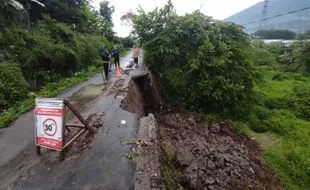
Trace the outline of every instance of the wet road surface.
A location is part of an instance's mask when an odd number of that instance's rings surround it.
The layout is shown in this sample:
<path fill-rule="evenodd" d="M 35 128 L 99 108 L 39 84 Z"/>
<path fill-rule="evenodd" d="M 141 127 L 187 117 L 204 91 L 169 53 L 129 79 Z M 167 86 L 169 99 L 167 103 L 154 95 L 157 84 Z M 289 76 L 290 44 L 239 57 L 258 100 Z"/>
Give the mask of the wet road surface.
<path fill-rule="evenodd" d="M 75 104 L 82 113 L 105 113 L 103 120 L 103 127 L 97 135 L 92 147 L 78 157 L 72 157 L 62 162 L 54 161 L 42 152 L 41 156 L 35 155 L 34 134 L 34 119 L 33 110 L 21 116 L 11 127 L 1 130 L 0 145 L 0 150 L 1 154 L 0 159 L 0 189 L 12 188 L 13 189 L 116 189 L 134 189 L 133 185 L 134 165 L 131 161 L 126 159 L 123 154 L 131 152 L 132 147 L 123 144 L 126 140 L 134 139 L 139 122 L 137 115 L 123 110 L 119 107 L 121 102 L 121 98 L 114 98 L 114 94 L 106 97 L 102 95 L 103 86 L 101 74 L 98 74 L 88 80 L 73 87 L 68 89 L 57 97 L 67 98 Z M 122 88 L 127 87 L 131 76 L 135 75 L 141 74 L 141 69 L 134 69 L 129 76 L 124 74 L 122 78 L 125 80 Z M 130 54 L 121 60 L 121 67 L 124 68 L 131 61 Z M 119 126 L 121 120 L 126 120 L 127 126 L 123 125 Z M 110 76 L 115 76 L 115 72 L 111 72 Z M 113 77 L 109 80 L 113 81 L 117 77 Z"/>

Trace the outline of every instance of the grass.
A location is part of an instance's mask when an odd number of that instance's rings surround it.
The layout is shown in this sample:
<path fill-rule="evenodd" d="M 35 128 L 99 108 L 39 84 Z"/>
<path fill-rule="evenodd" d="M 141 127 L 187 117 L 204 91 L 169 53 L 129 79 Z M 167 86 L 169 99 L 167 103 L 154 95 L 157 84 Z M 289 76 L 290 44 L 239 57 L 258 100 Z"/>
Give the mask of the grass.
<path fill-rule="evenodd" d="M 59 81 L 52 83 L 50 83 L 37 93 L 33 95 L 31 95 L 26 99 L 23 101 L 16 104 L 13 107 L 9 108 L 5 114 L 0 115 L 0 128 L 3 128 L 8 126 L 11 122 L 15 120 L 22 114 L 32 109 L 34 105 L 36 96 L 37 97 L 53 97 L 57 95 L 69 87 L 70 87 L 83 81 L 99 72 L 101 68 L 97 68 L 99 69 L 92 68 L 85 72 L 79 72 L 75 73 L 72 77 L 59 80 Z"/>
<path fill-rule="evenodd" d="M 295 82 L 299 82 L 301 81 L 310 83 L 310 79 L 306 77 L 299 73 L 283 73 L 276 71 L 267 71 L 266 69 L 264 76 L 264 78 L 267 83 L 268 86 L 265 90 L 264 88 L 264 93 L 268 96 L 266 97 L 275 98 L 282 98 L 286 95 L 289 90 L 291 90 Z M 279 75 L 283 76 L 284 80 L 283 78 L 282 81 L 277 80 L 273 80 L 273 78 L 275 75 Z"/>
<path fill-rule="evenodd" d="M 168 190 L 181 190 L 184 188 L 178 183 L 178 179 L 182 178 L 182 174 L 174 169 L 173 164 L 173 162 L 175 158 L 175 153 L 172 149 L 168 143 L 164 142 L 161 143 L 162 157 L 162 171 L 165 181 Z"/>
<path fill-rule="evenodd" d="M 279 176 L 287 185 L 287 189 L 296 190 L 304 190 L 309 189 L 310 179 L 310 122 L 300 118 L 297 118 L 291 110 L 287 106 L 283 105 L 279 107 L 274 106 L 274 108 L 260 107 L 260 109 L 254 110 L 257 116 L 246 122 L 237 122 L 238 128 L 253 138 L 263 146 L 263 156 L 266 162 Z M 290 91 L 296 82 L 310 83 L 310 79 L 299 74 L 295 73 L 282 73 L 275 71 L 265 71 L 264 78 L 268 85 L 261 91 L 266 95 L 265 97 L 267 101 L 271 99 L 281 99 L 285 100 L 288 92 Z M 259 133 L 257 132 L 257 128 L 264 128 L 263 132 Z M 284 100 L 279 104 L 285 104 Z M 251 120 L 256 120 L 255 122 Z"/>
<path fill-rule="evenodd" d="M 10 123 L 14 121 L 21 115 L 26 112 L 30 110 L 34 107 L 35 99 L 37 97 L 53 97 L 64 91 L 66 89 L 74 85 L 84 81 L 88 78 L 98 73 L 103 69 L 99 68 L 91 67 L 88 71 L 76 72 L 72 77 L 59 80 L 59 81 L 47 84 L 44 88 L 37 93 L 33 95 L 29 95 L 24 101 L 17 103 L 12 107 L 8 109 L 6 113 L 0 115 L 0 128 L 4 128 L 9 126 Z M 120 53 L 121 58 L 122 57 L 126 55 L 127 55 L 129 50 L 126 49 Z"/>
<path fill-rule="evenodd" d="M 128 154 L 123 154 L 124 157 L 129 160 L 132 160 L 137 156 L 133 153 L 126 153 Z"/>
<path fill-rule="evenodd" d="M 122 144 L 130 145 L 135 144 L 138 142 L 138 139 L 132 139 L 128 140 Z"/>

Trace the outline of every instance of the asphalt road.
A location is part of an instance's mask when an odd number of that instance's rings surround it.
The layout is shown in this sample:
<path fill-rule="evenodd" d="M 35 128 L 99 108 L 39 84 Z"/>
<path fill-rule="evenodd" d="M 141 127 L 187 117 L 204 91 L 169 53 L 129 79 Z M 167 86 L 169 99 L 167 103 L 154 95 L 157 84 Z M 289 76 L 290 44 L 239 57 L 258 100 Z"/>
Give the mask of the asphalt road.
<path fill-rule="evenodd" d="M 45 189 L 112 189 L 117 190 L 134 189 L 133 182 L 133 178 L 135 167 L 131 160 L 128 160 L 122 155 L 131 151 L 132 147 L 124 145 L 123 142 L 135 138 L 135 134 L 138 129 L 139 119 L 137 115 L 126 111 L 120 108 L 121 98 L 115 98 L 114 95 L 102 97 L 99 90 L 95 88 L 102 88 L 102 78 L 101 74 L 97 74 L 88 80 L 68 89 L 57 97 L 73 99 L 76 101 L 80 111 L 90 113 L 106 113 L 103 122 L 103 127 L 97 135 L 92 147 L 81 155 L 67 159 L 63 162 L 55 161 L 51 158 L 45 155 L 43 150 L 42 156 L 35 155 L 34 134 L 34 116 L 33 111 L 23 114 L 12 126 L 0 130 L 0 189 Z M 130 72 L 130 76 L 124 75 L 122 77 L 125 81 L 122 88 L 128 86 L 131 76 L 141 74 L 141 69 L 137 68 Z M 121 60 L 121 67 L 124 68 L 131 60 L 131 54 L 129 54 Z M 126 120 L 127 126 L 119 126 L 121 120 Z M 113 76 L 110 80 L 117 80 Z M 140 57 L 141 62 L 144 57 Z M 111 75 L 116 75 L 112 71 Z"/>

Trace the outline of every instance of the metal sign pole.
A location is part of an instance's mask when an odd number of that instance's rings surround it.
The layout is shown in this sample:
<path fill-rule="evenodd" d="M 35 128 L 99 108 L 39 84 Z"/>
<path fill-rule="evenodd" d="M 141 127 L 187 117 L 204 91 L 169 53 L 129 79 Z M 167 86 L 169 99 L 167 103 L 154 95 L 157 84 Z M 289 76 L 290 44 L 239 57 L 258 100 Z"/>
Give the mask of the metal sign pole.
<path fill-rule="evenodd" d="M 63 121 L 62 136 L 62 148 L 60 152 L 59 150 L 59 160 L 62 161 L 64 160 L 64 146 L 66 142 L 65 139 L 66 141 L 65 137 L 65 133 L 66 119 L 66 106 L 64 101 L 62 102 L 63 108 Z"/>

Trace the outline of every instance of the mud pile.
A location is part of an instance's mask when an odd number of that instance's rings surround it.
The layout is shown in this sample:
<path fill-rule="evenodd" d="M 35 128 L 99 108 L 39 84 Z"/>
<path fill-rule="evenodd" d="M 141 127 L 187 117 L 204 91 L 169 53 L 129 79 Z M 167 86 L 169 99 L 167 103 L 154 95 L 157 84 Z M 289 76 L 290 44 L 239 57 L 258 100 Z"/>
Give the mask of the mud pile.
<path fill-rule="evenodd" d="M 76 140 L 71 145 L 70 144 L 66 150 L 65 148 L 66 155 L 66 159 L 70 159 L 68 158 L 73 157 L 79 156 L 82 152 L 91 147 L 94 141 L 96 134 L 93 134 L 88 131 L 87 131 L 83 134 Z M 102 118 L 104 118 L 104 113 L 100 114 L 94 113 L 96 114 L 85 115 L 83 116 L 88 123 L 90 127 L 95 128 L 98 132 L 98 130 L 102 125 Z M 79 128 L 71 128 L 70 131 L 66 130 L 65 135 L 66 139 L 70 139 L 74 137 L 73 136 L 79 132 Z M 77 121 L 73 122 L 75 124 L 79 124 L 79 121 L 75 120 Z"/>
<path fill-rule="evenodd" d="M 144 153 L 145 155 L 152 155 L 155 148 L 160 152 L 159 157 L 161 161 L 160 167 L 161 172 L 158 176 L 164 176 L 158 180 L 162 182 L 147 189 L 155 189 L 159 187 L 163 189 L 216 190 L 238 190 L 242 189 L 271 190 L 285 189 L 278 177 L 263 161 L 258 144 L 243 133 L 237 131 L 235 127 L 228 123 L 224 122 L 214 125 L 207 125 L 198 117 L 182 109 L 177 106 L 173 106 L 163 103 L 163 96 L 160 96 L 159 86 L 153 78 L 149 82 L 144 78 L 140 77 L 139 80 L 131 81 L 126 96 L 123 100 L 121 107 L 126 110 L 136 113 L 143 117 L 143 112 L 146 114 L 153 113 L 155 117 L 157 138 L 155 143 L 147 143 L 152 152 Z M 139 132 L 144 125 L 147 131 L 148 124 L 140 125 Z M 143 160 L 143 155 L 140 155 L 139 160 Z M 145 175 L 148 175 L 149 171 L 144 171 Z M 138 173 L 141 177 L 141 168 Z M 149 156 L 144 156 L 147 160 Z"/>
<path fill-rule="evenodd" d="M 241 189 L 284 189 L 278 178 L 272 170 L 265 164 L 261 161 L 260 150 L 257 144 L 244 134 L 238 133 L 234 127 L 228 123 L 224 123 L 208 126 L 201 123 L 200 119 L 180 109 L 167 108 L 155 112 L 155 116 L 158 122 L 158 132 L 159 140 L 169 145 L 172 152 L 174 152 L 174 158 L 173 165 L 174 169 L 181 173 L 183 177 L 177 179 L 178 183 L 185 189 L 201 189 L 218 190 Z"/>
<path fill-rule="evenodd" d="M 144 92 L 153 92 L 149 89 L 145 90 L 145 84 L 135 82 L 131 82 L 127 94 L 122 103 L 122 108 L 138 114 L 142 116 L 144 112 L 153 113 L 157 122 L 157 143 L 148 145 L 160 150 L 161 172 L 160 176 L 164 176 L 164 184 L 160 183 L 160 186 L 164 189 L 182 189 L 213 190 L 233 190 L 248 189 L 263 190 L 267 189 L 272 190 L 285 189 L 278 177 L 263 161 L 260 152 L 259 145 L 254 141 L 244 134 L 237 131 L 234 126 L 228 123 L 224 122 L 214 125 L 205 125 L 201 119 L 186 111 L 181 109 L 177 106 L 164 105 L 150 107 L 150 104 L 146 104 L 149 94 Z M 149 87 L 158 92 L 158 86 L 153 81 Z M 168 157 L 173 157 L 167 159 L 167 147 L 169 153 Z"/>
<path fill-rule="evenodd" d="M 145 115 L 144 100 L 143 95 L 138 86 L 132 81 L 129 84 L 126 96 L 125 97 L 122 101 L 121 108 L 130 112 L 135 113 L 139 115 L 139 117 L 141 117 Z"/>

